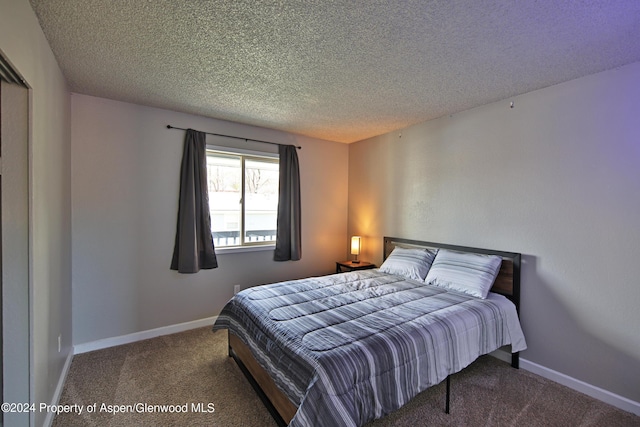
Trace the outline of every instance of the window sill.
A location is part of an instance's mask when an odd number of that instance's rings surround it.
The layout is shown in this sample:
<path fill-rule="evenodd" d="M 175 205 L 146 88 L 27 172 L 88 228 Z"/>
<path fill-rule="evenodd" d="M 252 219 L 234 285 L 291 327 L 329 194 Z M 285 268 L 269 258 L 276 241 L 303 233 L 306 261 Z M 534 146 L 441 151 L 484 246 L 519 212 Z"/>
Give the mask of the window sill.
<path fill-rule="evenodd" d="M 243 246 L 225 247 L 215 248 L 215 252 L 217 255 L 220 254 L 241 253 L 246 252 L 269 251 L 275 250 L 275 244 L 271 244 L 267 245 Z"/>

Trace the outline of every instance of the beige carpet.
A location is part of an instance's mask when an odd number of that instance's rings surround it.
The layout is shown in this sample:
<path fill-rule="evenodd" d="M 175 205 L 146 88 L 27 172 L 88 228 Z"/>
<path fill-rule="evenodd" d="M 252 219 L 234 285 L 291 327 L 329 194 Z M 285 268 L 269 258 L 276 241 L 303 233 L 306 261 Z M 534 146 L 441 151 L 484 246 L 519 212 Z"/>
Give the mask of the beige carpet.
<path fill-rule="evenodd" d="M 61 405 L 77 405 L 84 410 L 56 415 L 53 426 L 215 426 L 270 427 L 276 424 L 232 359 L 227 356 L 227 331 L 212 332 L 208 327 L 75 356 L 60 401 Z M 445 383 L 427 390 L 396 412 L 371 423 L 367 427 L 421 426 L 640 426 L 640 418 L 523 370 L 515 370 L 506 363 L 486 355 L 452 378 L 451 414 L 444 414 Z M 173 413 L 159 413 L 160 407 L 150 405 L 175 405 Z M 121 408 L 119 413 L 113 413 L 117 405 L 132 405 Z"/>

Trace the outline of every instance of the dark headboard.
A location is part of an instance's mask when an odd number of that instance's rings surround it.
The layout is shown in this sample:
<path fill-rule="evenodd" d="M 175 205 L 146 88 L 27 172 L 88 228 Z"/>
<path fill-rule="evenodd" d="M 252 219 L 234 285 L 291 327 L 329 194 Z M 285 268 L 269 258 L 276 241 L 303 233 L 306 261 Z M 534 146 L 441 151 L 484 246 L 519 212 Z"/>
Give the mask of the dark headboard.
<path fill-rule="evenodd" d="M 493 292 L 504 295 L 512 301 L 515 305 L 517 310 L 519 310 L 520 296 L 520 279 L 521 257 L 520 253 L 509 252 L 453 245 L 391 237 L 384 237 L 383 250 L 383 259 L 386 259 L 393 249 L 397 246 L 408 248 L 415 248 L 446 249 L 461 252 L 495 255 L 502 257 L 502 262 L 500 270 L 491 290 Z"/>

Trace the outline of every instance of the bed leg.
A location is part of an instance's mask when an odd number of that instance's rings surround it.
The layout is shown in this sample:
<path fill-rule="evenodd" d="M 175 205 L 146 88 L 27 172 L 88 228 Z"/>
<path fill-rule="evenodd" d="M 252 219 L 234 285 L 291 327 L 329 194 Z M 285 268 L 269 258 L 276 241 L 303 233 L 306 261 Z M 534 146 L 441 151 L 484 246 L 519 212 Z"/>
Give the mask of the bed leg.
<path fill-rule="evenodd" d="M 512 353 L 511 366 L 516 369 L 519 369 L 519 352 L 514 352 L 516 353 Z"/>
<path fill-rule="evenodd" d="M 450 413 L 450 376 L 447 376 L 446 381 L 446 396 L 445 413 L 448 414 Z"/>

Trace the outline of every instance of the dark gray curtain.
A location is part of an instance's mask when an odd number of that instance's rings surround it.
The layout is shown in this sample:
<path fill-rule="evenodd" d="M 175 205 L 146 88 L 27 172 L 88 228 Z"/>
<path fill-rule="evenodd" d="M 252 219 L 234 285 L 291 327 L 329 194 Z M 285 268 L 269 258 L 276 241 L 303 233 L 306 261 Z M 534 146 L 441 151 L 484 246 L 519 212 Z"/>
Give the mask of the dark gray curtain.
<path fill-rule="evenodd" d="M 301 260 L 301 210 L 300 181 L 298 159 L 296 147 L 292 145 L 279 145 L 279 196 L 277 226 L 276 246 L 274 256 L 274 261 Z"/>
<path fill-rule="evenodd" d="M 208 196 L 205 144 L 205 133 L 188 129 L 185 136 L 184 147 L 181 169 L 179 203 L 177 226 L 171 269 L 183 273 L 195 273 L 202 269 L 210 269 L 218 267 L 212 236 Z"/>

